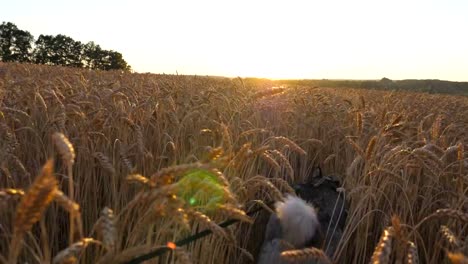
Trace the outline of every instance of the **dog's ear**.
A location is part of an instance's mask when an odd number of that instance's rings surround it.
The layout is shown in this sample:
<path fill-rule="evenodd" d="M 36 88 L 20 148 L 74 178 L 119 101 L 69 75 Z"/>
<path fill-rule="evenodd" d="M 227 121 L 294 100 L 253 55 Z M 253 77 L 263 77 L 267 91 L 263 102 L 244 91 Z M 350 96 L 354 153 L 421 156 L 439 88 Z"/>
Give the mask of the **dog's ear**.
<path fill-rule="evenodd" d="M 306 180 L 306 184 L 312 184 L 323 177 L 322 172 L 320 167 L 314 167 L 312 171 L 308 176 Z"/>
<path fill-rule="evenodd" d="M 320 167 L 314 167 L 313 171 L 312 172 L 312 178 L 322 178 L 322 172 Z"/>

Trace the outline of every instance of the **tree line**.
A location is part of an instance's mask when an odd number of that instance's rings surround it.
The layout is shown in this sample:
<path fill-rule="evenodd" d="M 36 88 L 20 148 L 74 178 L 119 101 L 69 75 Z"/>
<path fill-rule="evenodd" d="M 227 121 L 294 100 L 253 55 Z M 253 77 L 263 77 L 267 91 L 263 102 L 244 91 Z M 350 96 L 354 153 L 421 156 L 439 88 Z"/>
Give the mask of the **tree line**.
<path fill-rule="evenodd" d="M 123 58 L 122 54 L 116 51 L 103 49 L 94 42 L 83 43 L 61 34 L 55 36 L 51 35 L 41 35 L 35 40 L 33 36 L 27 31 L 19 29 L 16 25 L 10 22 L 3 22 L 0 26 L 0 60 L 4 62 L 24 62 L 51 65 L 57 65 L 104 70 L 122 70 L 129 71 L 131 68 Z"/>

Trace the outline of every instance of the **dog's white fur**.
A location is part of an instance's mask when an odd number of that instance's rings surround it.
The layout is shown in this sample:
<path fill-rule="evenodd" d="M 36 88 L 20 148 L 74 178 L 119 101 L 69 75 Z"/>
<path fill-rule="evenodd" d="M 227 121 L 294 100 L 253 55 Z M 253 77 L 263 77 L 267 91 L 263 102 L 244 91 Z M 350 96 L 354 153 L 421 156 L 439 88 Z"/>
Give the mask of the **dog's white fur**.
<path fill-rule="evenodd" d="M 292 264 L 279 256 L 283 250 L 300 249 L 319 232 L 320 224 L 314 207 L 308 204 L 299 197 L 288 195 L 284 201 L 275 203 L 275 214 L 271 216 L 267 224 L 265 240 L 262 247 L 258 262 L 258 264 Z M 319 263 L 314 260 L 302 260 L 293 262 L 294 264 Z M 282 241 L 289 242 L 294 248 L 287 247 Z"/>
<path fill-rule="evenodd" d="M 318 231 L 320 224 L 314 207 L 308 204 L 300 198 L 290 195 L 289 194 L 283 202 L 277 202 L 275 205 L 277 215 L 280 221 L 282 232 L 282 239 L 290 243 L 296 247 L 303 247 L 307 241 L 309 241 Z"/>

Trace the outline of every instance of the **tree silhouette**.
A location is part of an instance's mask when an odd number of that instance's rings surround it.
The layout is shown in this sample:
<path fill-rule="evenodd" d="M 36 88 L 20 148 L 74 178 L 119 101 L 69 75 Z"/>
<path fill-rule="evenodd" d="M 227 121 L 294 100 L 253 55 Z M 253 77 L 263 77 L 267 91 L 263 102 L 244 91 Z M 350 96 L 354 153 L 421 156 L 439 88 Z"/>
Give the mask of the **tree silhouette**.
<path fill-rule="evenodd" d="M 123 58 L 122 54 L 118 52 L 110 50 L 104 50 L 98 45 L 93 42 L 89 42 L 84 46 L 83 57 L 85 67 L 92 69 L 107 70 L 125 70 L 127 71 L 132 69 Z"/>
<path fill-rule="evenodd" d="M 31 45 L 33 41 L 33 36 L 27 31 L 22 30 L 18 29 L 16 25 L 10 22 L 3 22 L 0 26 L 0 58 L 2 61 L 9 62 L 15 61 L 18 62 L 30 62 L 30 57 Z"/>
<path fill-rule="evenodd" d="M 56 65 L 70 66 L 77 67 L 83 67 L 82 56 L 83 50 L 83 46 L 81 42 L 75 41 L 71 38 L 67 36 L 60 34 L 56 36 L 46 35 L 40 35 L 38 39 L 35 43 L 36 46 L 34 52 L 34 61 L 41 64 Z"/>
<path fill-rule="evenodd" d="M 129 71 L 131 68 L 123 58 L 121 53 L 111 50 L 105 50 L 95 43 L 91 42 L 84 44 L 69 37 L 61 34 L 54 36 L 41 34 L 34 44 L 36 46 L 32 49 L 34 38 L 29 32 L 18 29 L 17 26 L 9 22 L 3 22 L 0 26 L 0 57 L 1 61 L 31 62 L 50 65 L 57 65 L 77 67 L 83 67 L 91 69 L 110 70 L 122 70 Z"/>

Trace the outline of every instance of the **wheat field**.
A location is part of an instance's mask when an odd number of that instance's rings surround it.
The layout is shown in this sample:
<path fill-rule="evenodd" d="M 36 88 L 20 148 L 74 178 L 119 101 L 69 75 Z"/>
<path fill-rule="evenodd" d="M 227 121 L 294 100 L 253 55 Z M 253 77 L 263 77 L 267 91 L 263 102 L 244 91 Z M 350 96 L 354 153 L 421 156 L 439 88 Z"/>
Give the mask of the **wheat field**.
<path fill-rule="evenodd" d="M 466 243 L 468 215 L 467 189 L 468 185 L 468 160 L 464 150 L 468 148 L 468 97 L 404 92 L 297 86 L 270 88 L 278 84 L 268 80 L 107 72 L 22 64 L 0 64 L 0 263 L 125 263 L 158 247 L 170 248 L 170 252 L 147 263 L 254 263 L 263 239 L 267 210 L 249 216 L 245 214 L 258 206 L 267 207 L 293 190 L 290 185 L 304 180 L 314 166 L 320 166 L 327 175 L 334 175 L 342 181 L 349 212 L 342 240 L 332 261 L 338 263 L 468 263 Z M 176 247 L 173 242 L 207 228 L 214 233 L 183 247 Z M 224 229 L 217 224 L 232 217 L 242 222 Z"/>

